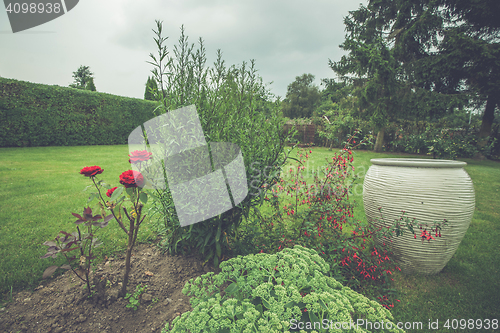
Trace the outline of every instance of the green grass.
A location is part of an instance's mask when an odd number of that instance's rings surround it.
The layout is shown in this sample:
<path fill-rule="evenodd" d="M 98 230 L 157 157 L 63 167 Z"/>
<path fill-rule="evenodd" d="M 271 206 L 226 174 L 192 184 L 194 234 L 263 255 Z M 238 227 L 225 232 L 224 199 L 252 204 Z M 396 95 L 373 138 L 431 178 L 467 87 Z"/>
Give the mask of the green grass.
<path fill-rule="evenodd" d="M 87 193 L 82 191 L 91 181 L 78 173 L 83 166 L 99 165 L 105 170 L 100 178 L 118 186 L 118 176 L 130 167 L 127 156 L 128 146 L 117 146 L 50 147 L 28 148 L 1 148 L 0 169 L 3 176 L 0 181 L 0 273 L 0 290 L 3 295 L 11 289 L 31 288 L 37 285 L 45 268 L 53 264 L 52 259 L 39 260 L 47 248 L 41 245 L 45 240 L 53 238 L 59 231 L 74 228 L 72 212 L 80 213 L 85 205 Z M 442 332 L 466 332 L 475 330 L 449 330 L 442 327 L 447 319 L 500 319 L 500 211 L 500 162 L 464 159 L 468 164 L 465 168 L 473 180 L 476 193 L 476 208 L 471 225 L 457 251 L 442 272 L 434 276 L 407 275 L 396 273 L 394 279 L 401 300 L 392 311 L 397 322 L 423 322 L 423 331 Z M 355 151 L 354 164 L 356 173 L 360 179 L 354 186 L 351 198 L 356 201 L 355 218 L 365 221 L 362 198 L 362 181 L 370 165 L 370 158 L 417 156 L 405 154 L 376 153 L 364 151 Z M 105 242 L 99 253 L 109 253 L 125 246 L 125 237 L 114 222 L 109 224 L 98 237 Z M 324 164 L 325 158 L 331 159 L 333 152 L 325 148 L 314 148 L 309 164 L 306 168 L 306 175 L 312 178 L 312 171 Z M 153 227 L 147 222 L 143 227 L 140 242 L 155 239 Z M 428 321 L 439 320 L 439 330 L 427 330 Z M 411 329 L 407 332 L 418 332 Z"/>
<path fill-rule="evenodd" d="M 399 293 L 401 302 L 397 303 L 392 311 L 396 320 L 404 323 L 422 322 L 424 331 L 430 331 L 428 327 L 429 319 L 433 322 L 439 319 L 439 329 L 431 332 L 477 331 L 468 329 L 460 330 L 447 329 L 443 327 L 447 319 L 472 319 L 476 320 L 500 319 L 500 211 L 500 163 L 491 161 L 475 161 L 471 159 L 459 159 L 469 163 L 465 168 L 473 180 L 476 196 L 476 209 L 470 226 L 457 251 L 442 272 L 434 276 L 419 276 L 405 275 L 398 272 L 394 274 L 395 286 Z M 432 158 L 428 156 L 390 153 L 375 153 L 371 151 L 354 151 L 355 174 L 360 178 L 354 184 L 350 199 L 356 202 L 354 218 L 366 223 L 364 211 L 362 192 L 363 179 L 371 164 L 370 158 L 393 158 L 397 157 Z M 335 151 L 330 151 L 326 148 L 313 148 L 310 161 L 305 170 L 306 179 L 312 181 L 312 170 L 317 170 L 319 166 L 325 163 L 325 159 L 331 159 Z M 408 329 L 408 333 L 422 331 L 417 329 Z M 288 172 L 289 166 L 283 169 Z"/>
<path fill-rule="evenodd" d="M 71 232 L 76 230 L 74 222 L 76 218 L 71 215 L 72 211 L 81 214 L 87 203 L 88 195 L 96 189 L 92 186 L 86 192 L 82 191 L 91 183 L 90 179 L 79 174 L 80 169 L 85 166 L 100 165 L 105 171 L 98 177 L 115 186 L 119 186 L 119 175 L 130 168 L 128 161 L 128 145 L 114 146 L 46 147 L 22 148 L 1 148 L 0 171 L 2 175 L 0 182 L 0 258 L 0 294 L 25 288 L 32 288 L 37 286 L 46 267 L 64 262 L 62 257 L 55 260 L 50 258 L 41 260 L 40 256 L 45 254 L 47 247 L 42 245 L 44 241 L 52 239 L 62 230 Z M 97 254 L 101 256 L 105 253 L 109 254 L 112 250 L 125 248 L 126 236 L 116 223 L 111 222 L 109 226 L 98 231 L 97 237 L 105 243 L 97 249 Z M 142 228 L 139 239 L 143 241 L 154 237 L 147 223 Z"/>
<path fill-rule="evenodd" d="M 437 332 L 450 331 L 443 328 L 442 324 L 448 319 L 500 319 L 500 216 L 499 212 L 500 204 L 500 163 L 491 161 L 476 161 L 469 159 L 461 159 L 469 164 L 465 168 L 474 183 L 476 198 L 476 209 L 470 226 L 455 254 L 444 269 L 438 274 L 434 276 L 406 276 L 402 274 L 396 275 L 396 283 L 402 295 L 401 305 L 392 312 L 396 318 L 402 321 L 420 321 L 427 323 L 429 319 L 434 320 L 439 318 L 440 328 Z M 477 330 L 467 329 L 456 331 L 465 332 L 473 332 Z"/>

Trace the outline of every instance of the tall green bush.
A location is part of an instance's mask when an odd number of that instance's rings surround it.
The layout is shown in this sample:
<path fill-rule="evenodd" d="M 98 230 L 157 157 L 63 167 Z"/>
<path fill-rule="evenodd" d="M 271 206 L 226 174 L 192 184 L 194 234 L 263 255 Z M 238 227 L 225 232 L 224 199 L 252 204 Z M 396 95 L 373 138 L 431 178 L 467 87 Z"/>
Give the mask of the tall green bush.
<path fill-rule="evenodd" d="M 9 79 L 0 78 L 0 147 L 37 146 L 62 146 L 126 144 L 130 132 L 138 126 L 153 117 L 156 103 L 139 99 L 118 96 L 79 89 L 39 84 Z"/>
<path fill-rule="evenodd" d="M 158 55 L 151 54 L 154 75 L 158 88 L 155 98 L 159 101 L 156 111 L 157 115 L 185 106 L 195 104 L 207 142 L 232 142 L 240 147 L 244 160 L 249 192 L 246 198 L 234 208 L 220 215 L 181 229 L 174 207 L 169 189 L 157 190 L 156 212 L 159 217 L 160 232 L 164 235 L 163 246 L 172 253 L 195 249 L 205 256 L 207 261 L 212 259 L 216 267 L 224 254 L 234 250 L 241 232 L 240 222 L 263 202 L 262 186 L 267 183 L 273 183 L 279 176 L 279 168 L 284 162 L 283 152 L 286 136 L 282 131 L 283 121 L 279 109 L 279 100 L 273 101 L 273 96 L 266 88 L 262 80 L 258 75 L 254 60 L 240 64 L 227 67 L 218 49 L 216 61 L 212 67 L 207 67 L 203 39 L 199 39 L 198 48 L 194 51 L 194 45 L 189 43 L 183 27 L 177 44 L 174 48 L 174 53 L 171 57 L 164 43 L 167 38 L 162 36 L 162 22 L 156 21 L 155 41 L 158 49 Z"/>

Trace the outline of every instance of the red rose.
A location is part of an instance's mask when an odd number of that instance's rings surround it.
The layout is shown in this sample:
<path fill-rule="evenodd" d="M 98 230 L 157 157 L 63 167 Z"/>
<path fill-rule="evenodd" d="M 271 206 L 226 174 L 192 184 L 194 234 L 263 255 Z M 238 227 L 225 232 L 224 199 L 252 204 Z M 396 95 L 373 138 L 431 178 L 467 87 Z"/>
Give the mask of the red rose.
<path fill-rule="evenodd" d="M 80 174 L 81 174 L 87 177 L 93 177 L 97 175 L 98 174 L 100 174 L 104 171 L 98 166 L 92 166 L 90 167 L 84 167 L 84 168 L 80 170 Z"/>
<path fill-rule="evenodd" d="M 140 172 L 133 170 L 129 170 L 124 172 L 120 175 L 120 183 L 125 186 L 125 188 L 135 187 L 139 186 L 142 187 L 144 182 L 143 176 Z"/>
<path fill-rule="evenodd" d="M 141 162 L 149 160 L 151 157 L 152 153 L 151 153 L 146 150 L 136 150 L 131 153 L 131 155 L 127 155 L 130 157 L 129 162 L 129 163 L 134 164 L 138 162 Z"/>
<path fill-rule="evenodd" d="M 113 193 L 117 188 L 118 187 L 114 187 L 114 188 L 109 189 L 106 194 L 108 197 L 111 197 Z"/>

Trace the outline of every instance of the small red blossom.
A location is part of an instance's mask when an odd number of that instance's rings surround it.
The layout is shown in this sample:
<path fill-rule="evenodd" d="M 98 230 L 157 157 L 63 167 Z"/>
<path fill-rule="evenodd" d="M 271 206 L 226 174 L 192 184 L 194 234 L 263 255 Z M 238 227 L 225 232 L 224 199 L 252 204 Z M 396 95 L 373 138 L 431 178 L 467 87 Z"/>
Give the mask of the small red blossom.
<path fill-rule="evenodd" d="M 100 174 L 104 171 L 98 166 L 92 166 L 90 167 L 85 167 L 80 170 L 80 174 L 81 174 L 87 177 L 94 177 L 98 174 Z"/>
<path fill-rule="evenodd" d="M 113 193 L 117 188 L 118 187 L 114 187 L 114 188 L 109 189 L 106 194 L 108 197 L 111 197 Z"/>
<path fill-rule="evenodd" d="M 143 162 L 149 160 L 151 157 L 152 153 L 151 153 L 146 150 L 136 150 L 132 152 L 131 155 L 127 155 L 130 157 L 129 162 L 129 163 L 134 164 L 139 162 Z"/>
<path fill-rule="evenodd" d="M 141 173 L 137 171 L 133 170 L 129 170 L 124 172 L 120 175 L 120 183 L 126 187 L 124 188 L 139 187 L 137 186 L 142 187 L 144 184 L 144 179 Z"/>

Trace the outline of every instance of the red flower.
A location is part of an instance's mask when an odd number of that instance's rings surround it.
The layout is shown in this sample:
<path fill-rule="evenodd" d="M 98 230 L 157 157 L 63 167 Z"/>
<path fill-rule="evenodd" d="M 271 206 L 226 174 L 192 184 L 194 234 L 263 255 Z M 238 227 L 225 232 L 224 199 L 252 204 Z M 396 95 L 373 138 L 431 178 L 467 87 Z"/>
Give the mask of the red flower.
<path fill-rule="evenodd" d="M 85 167 L 80 170 L 80 174 L 81 174 L 87 177 L 93 177 L 97 175 L 98 174 L 100 174 L 104 171 L 98 166 L 93 166 L 89 167 Z"/>
<path fill-rule="evenodd" d="M 111 197 L 113 193 L 117 188 L 118 187 L 114 187 L 114 188 L 109 189 L 106 194 L 108 197 Z"/>
<path fill-rule="evenodd" d="M 129 162 L 129 163 L 134 164 L 138 162 L 141 162 L 149 160 L 151 157 L 152 153 L 151 153 L 146 150 L 136 150 L 131 153 L 131 155 L 127 155 L 130 157 Z"/>
<path fill-rule="evenodd" d="M 120 175 L 120 183 L 126 187 L 124 188 L 138 187 L 136 186 L 142 187 L 144 182 L 144 179 L 141 173 L 137 171 L 133 170 L 129 170 L 124 172 Z"/>

